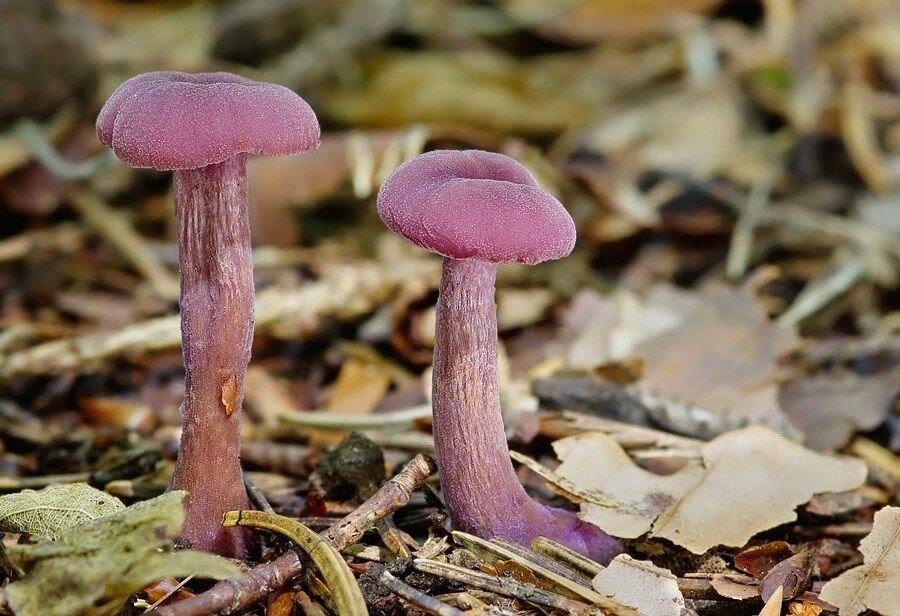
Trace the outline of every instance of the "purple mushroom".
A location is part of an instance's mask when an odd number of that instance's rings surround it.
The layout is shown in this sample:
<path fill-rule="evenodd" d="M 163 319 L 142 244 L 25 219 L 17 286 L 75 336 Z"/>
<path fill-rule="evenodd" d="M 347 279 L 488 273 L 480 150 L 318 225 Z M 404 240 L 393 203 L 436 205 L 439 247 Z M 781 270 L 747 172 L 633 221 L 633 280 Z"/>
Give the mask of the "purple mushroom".
<path fill-rule="evenodd" d="M 254 292 L 245 166 L 247 154 L 288 155 L 318 147 L 320 131 L 314 112 L 298 95 L 281 86 L 257 82 L 228 73 L 184 74 L 176 71 L 141 74 L 125 82 L 114 92 L 98 116 L 96 133 L 127 165 L 174 171 L 174 192 L 181 275 L 181 311 L 183 354 L 186 375 L 182 440 L 171 488 L 188 490 L 183 536 L 195 547 L 225 555 L 241 555 L 246 550 L 246 536 L 239 530 L 222 528 L 221 519 L 224 511 L 250 508 L 240 465 L 240 417 L 244 377 L 251 353 L 254 315 Z"/>
<path fill-rule="evenodd" d="M 577 517 L 573 512 L 540 504 L 527 496 L 511 465 L 500 409 L 497 380 L 497 332 L 494 290 L 497 263 L 533 264 L 569 255 L 575 243 L 575 226 L 562 204 L 540 188 L 533 176 L 519 163 L 502 154 L 474 151 L 436 151 L 418 156 L 398 168 L 383 185 L 378 196 L 378 212 L 387 227 L 423 248 L 444 256 L 437 311 L 433 382 L 433 430 L 443 493 L 452 519 L 459 529 L 485 538 L 500 537 L 526 546 L 537 536 L 546 536 L 596 560 L 607 561 L 622 549 L 618 542 Z"/>

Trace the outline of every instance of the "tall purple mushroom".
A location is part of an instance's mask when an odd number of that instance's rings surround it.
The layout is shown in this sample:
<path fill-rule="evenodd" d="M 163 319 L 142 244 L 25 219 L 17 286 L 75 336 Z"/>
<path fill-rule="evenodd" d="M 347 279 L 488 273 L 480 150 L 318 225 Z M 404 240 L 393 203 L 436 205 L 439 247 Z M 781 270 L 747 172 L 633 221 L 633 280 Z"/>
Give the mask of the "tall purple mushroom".
<path fill-rule="evenodd" d="M 497 333 L 494 291 L 497 263 L 533 264 L 569 255 L 575 244 L 575 225 L 563 206 L 553 197 L 541 189 L 531 174 L 519 163 L 501 154 L 474 151 L 436 151 L 418 156 L 398 168 L 383 185 L 378 196 L 378 212 L 387 227 L 423 248 L 444 256 L 438 303 L 433 375 L 433 430 L 443 493 L 454 524 L 462 530 L 486 538 L 499 537 L 525 545 L 538 536 L 546 536 L 596 560 L 607 561 L 621 549 L 618 542 L 577 517 L 573 512 L 540 504 L 528 496 L 515 475 L 510 459 L 500 409 L 497 379 Z"/>
<path fill-rule="evenodd" d="M 179 72 L 156 72 L 139 75 L 123 83 L 111 96 L 97 118 L 97 135 L 127 165 L 174 171 L 174 191 L 181 274 L 181 311 L 183 354 L 186 375 L 182 440 L 171 488 L 188 490 L 183 536 L 198 548 L 226 555 L 241 555 L 246 547 L 243 531 L 221 527 L 222 512 L 250 507 L 240 470 L 240 416 L 244 377 L 250 357 L 254 315 L 254 293 L 245 167 L 247 154 L 288 155 L 318 147 L 320 131 L 314 112 L 298 95 L 281 86 L 257 82 L 227 73 L 188 74 Z"/>

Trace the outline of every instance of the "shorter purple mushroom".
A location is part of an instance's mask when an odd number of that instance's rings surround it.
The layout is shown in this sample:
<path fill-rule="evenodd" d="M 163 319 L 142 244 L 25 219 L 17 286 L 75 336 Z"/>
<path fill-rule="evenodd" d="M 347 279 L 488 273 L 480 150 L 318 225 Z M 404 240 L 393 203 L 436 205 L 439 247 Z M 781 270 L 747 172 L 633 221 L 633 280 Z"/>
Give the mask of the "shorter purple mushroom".
<path fill-rule="evenodd" d="M 494 289 L 497 263 L 533 264 L 566 256 L 574 248 L 576 227 L 561 203 L 540 188 L 533 176 L 519 162 L 500 154 L 478 151 L 435 151 L 415 157 L 396 170 L 385 182 L 378 195 L 378 214 L 389 228 L 417 245 L 444 256 L 437 310 L 433 382 L 434 437 L 443 493 L 453 522 L 459 529 L 486 538 L 499 537 L 527 546 L 537 535 L 550 538 L 603 563 L 622 550 L 619 542 L 577 517 L 573 512 L 540 504 L 527 496 L 512 467 L 501 416 L 497 379 L 497 333 Z"/>
<path fill-rule="evenodd" d="M 186 376 L 181 446 L 171 488 L 188 490 L 183 536 L 197 548 L 237 557 L 246 551 L 245 531 L 221 527 L 224 511 L 250 508 L 240 465 L 240 412 L 245 372 L 250 358 L 254 316 L 254 291 L 246 181 L 246 154 L 288 155 L 318 147 L 320 129 L 313 110 L 296 94 L 281 86 L 257 82 L 227 73 L 184 74 L 176 71 L 141 74 L 125 82 L 114 92 L 98 116 L 97 132 L 101 142 L 111 147 L 119 158 L 130 166 L 174 171 L 174 196 L 180 259 L 182 344 Z"/>

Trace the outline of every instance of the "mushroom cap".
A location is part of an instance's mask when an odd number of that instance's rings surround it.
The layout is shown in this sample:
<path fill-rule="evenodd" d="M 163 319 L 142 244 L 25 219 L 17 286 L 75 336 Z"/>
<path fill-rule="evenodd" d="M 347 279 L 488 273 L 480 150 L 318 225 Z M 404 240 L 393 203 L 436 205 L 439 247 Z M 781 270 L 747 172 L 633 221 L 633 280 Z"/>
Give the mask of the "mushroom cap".
<path fill-rule="evenodd" d="M 137 75 L 120 85 L 104 106 L 97 119 L 97 134 L 103 144 L 111 147 L 119 158 L 129 166 L 154 168 L 159 170 L 192 169 L 222 162 L 237 154 L 290 155 L 318 147 L 320 131 L 314 112 L 302 98 L 283 86 L 255 81 L 225 72 L 191 74 L 165 71 Z"/>
<path fill-rule="evenodd" d="M 532 264 L 564 257 L 572 251 L 576 236 L 575 226 L 569 214 L 558 200 L 542 189 L 527 169 L 515 160 L 502 154 L 475 150 L 458 151 L 438 150 L 417 156 L 396 169 L 380 188 L 377 201 L 378 213 L 387 227 L 421 247 L 453 259 L 475 259 L 498 263 Z"/>

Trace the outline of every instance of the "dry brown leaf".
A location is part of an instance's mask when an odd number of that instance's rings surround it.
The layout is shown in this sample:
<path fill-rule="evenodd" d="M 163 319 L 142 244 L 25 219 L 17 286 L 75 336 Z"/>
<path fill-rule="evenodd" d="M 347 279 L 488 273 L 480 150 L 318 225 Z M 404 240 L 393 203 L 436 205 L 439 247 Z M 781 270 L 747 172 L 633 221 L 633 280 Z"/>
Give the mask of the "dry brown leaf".
<path fill-rule="evenodd" d="M 245 376 L 245 406 L 249 412 L 250 417 L 265 426 L 274 426 L 278 424 L 280 414 L 287 410 L 298 411 L 302 408 L 291 394 L 289 384 L 286 380 L 278 378 L 259 365 L 250 365 Z"/>
<path fill-rule="evenodd" d="M 555 472 L 588 493 L 598 493 L 616 505 L 586 502 L 582 504 L 581 517 L 615 536 L 633 538 L 649 532 L 651 536 L 662 537 L 699 554 L 717 545 L 742 547 L 756 533 L 796 519 L 795 508 L 817 493 L 853 489 L 864 481 L 867 467 L 859 460 L 827 456 L 810 451 L 765 428 L 753 427 L 724 434 L 701 447 L 702 460 L 689 463 L 679 472 L 666 476 L 655 475 L 635 465 L 621 447 L 603 433 L 587 433 L 555 441 L 554 448 L 562 463 Z"/>
<path fill-rule="evenodd" d="M 809 601 L 802 600 L 789 603 L 788 616 L 819 616 L 825 608 Z"/>
<path fill-rule="evenodd" d="M 238 387 L 236 375 L 231 375 L 223 384 L 221 388 L 221 401 L 224 406 L 226 415 L 229 416 L 236 410 L 235 408 L 237 403 L 238 391 Z"/>
<path fill-rule="evenodd" d="M 900 370 L 868 376 L 861 376 L 848 371 L 835 371 L 802 378 L 783 385 L 779 395 L 780 404 L 792 424 L 804 432 L 806 445 L 813 449 L 821 451 L 834 451 L 846 445 L 856 431 L 869 431 L 883 422 L 890 410 L 892 400 L 900 393 Z"/>
<path fill-rule="evenodd" d="M 795 598 L 807 590 L 811 583 L 811 579 L 815 571 L 815 563 L 811 554 L 803 551 L 775 565 L 772 569 L 760 583 L 760 595 L 765 601 L 774 596 L 776 589 L 780 589 L 784 598 L 789 600 Z"/>
<path fill-rule="evenodd" d="M 677 578 L 669 570 L 655 566 L 652 562 L 636 560 L 627 555 L 619 555 L 602 571 L 593 578 L 592 585 L 595 590 L 619 603 L 636 609 L 644 616 L 680 616 L 685 608 L 685 600 L 678 587 Z"/>
<path fill-rule="evenodd" d="M 864 557 L 864 564 L 845 572 L 837 578 L 826 583 L 820 594 L 821 599 L 838 607 L 840 616 L 855 616 L 866 609 L 874 610 L 885 616 L 900 616 L 900 525 L 900 507 L 885 507 L 875 514 L 872 532 L 860 543 L 860 550 Z"/>
<path fill-rule="evenodd" d="M 354 415 L 371 413 L 387 392 L 391 382 L 391 373 L 386 367 L 352 358 L 348 358 L 343 364 L 336 380 L 332 386 L 327 406 L 328 411 Z"/>
<path fill-rule="evenodd" d="M 94 424 L 116 426 L 145 433 L 149 433 L 159 422 L 158 413 L 149 405 L 129 399 L 110 396 L 90 396 L 77 399 L 79 408 L 86 419 Z"/>
<path fill-rule="evenodd" d="M 794 553 L 789 544 L 784 541 L 773 541 L 744 550 L 736 555 L 733 560 L 734 566 L 738 569 L 747 573 L 758 579 L 764 578 L 774 566 L 786 559 L 791 557 Z"/>

